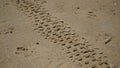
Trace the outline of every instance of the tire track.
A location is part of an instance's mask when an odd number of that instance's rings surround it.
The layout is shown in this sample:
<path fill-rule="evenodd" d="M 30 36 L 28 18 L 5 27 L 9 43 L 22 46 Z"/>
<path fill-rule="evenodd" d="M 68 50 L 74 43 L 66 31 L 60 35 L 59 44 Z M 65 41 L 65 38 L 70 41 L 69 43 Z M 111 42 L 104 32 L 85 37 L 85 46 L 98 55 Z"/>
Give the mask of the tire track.
<path fill-rule="evenodd" d="M 103 52 L 101 52 L 99 48 L 93 48 L 91 44 L 90 46 L 89 43 L 86 39 L 87 38 L 82 37 L 78 37 L 80 36 L 76 34 L 71 28 L 71 27 L 62 20 L 59 19 L 55 17 L 52 17 L 47 9 L 43 7 L 43 4 L 47 2 L 45 0 L 41 0 L 39 1 L 35 0 L 35 2 L 31 2 L 26 0 L 16 0 L 16 5 L 18 10 L 22 11 L 22 13 L 23 13 L 31 19 L 31 23 L 33 24 L 33 30 L 36 31 L 46 39 L 60 46 L 57 46 L 61 48 L 61 49 L 65 54 L 68 59 L 76 64 L 77 64 L 82 68 L 111 68 L 109 63 L 107 59 L 107 55 L 106 57 Z M 56 65 L 58 65 L 54 68 L 56 68 L 61 66 L 61 63 L 56 63 Z M 55 62 L 54 62 L 49 65 L 49 68 L 50 66 L 55 64 Z M 62 65 L 65 64 L 64 62 Z"/>

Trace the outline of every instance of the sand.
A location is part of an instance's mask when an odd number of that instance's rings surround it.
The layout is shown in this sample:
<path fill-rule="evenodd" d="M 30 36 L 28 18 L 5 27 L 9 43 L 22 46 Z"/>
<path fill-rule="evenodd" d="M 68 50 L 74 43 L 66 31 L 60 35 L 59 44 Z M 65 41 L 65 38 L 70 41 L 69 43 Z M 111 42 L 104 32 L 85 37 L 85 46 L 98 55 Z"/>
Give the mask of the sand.
<path fill-rule="evenodd" d="M 0 3 L 0 68 L 120 68 L 120 59 L 119 61 L 120 53 L 120 26 L 120 18 L 120 1 L 118 0 L 1 0 Z"/>

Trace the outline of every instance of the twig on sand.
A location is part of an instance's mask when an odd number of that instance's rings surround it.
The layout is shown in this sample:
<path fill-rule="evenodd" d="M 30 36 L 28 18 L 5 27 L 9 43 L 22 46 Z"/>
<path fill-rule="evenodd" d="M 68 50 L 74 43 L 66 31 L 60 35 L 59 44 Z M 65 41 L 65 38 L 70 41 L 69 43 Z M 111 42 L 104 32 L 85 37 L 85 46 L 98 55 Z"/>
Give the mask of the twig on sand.
<path fill-rule="evenodd" d="M 112 41 L 112 37 L 108 37 L 104 40 L 105 44 L 107 44 Z"/>

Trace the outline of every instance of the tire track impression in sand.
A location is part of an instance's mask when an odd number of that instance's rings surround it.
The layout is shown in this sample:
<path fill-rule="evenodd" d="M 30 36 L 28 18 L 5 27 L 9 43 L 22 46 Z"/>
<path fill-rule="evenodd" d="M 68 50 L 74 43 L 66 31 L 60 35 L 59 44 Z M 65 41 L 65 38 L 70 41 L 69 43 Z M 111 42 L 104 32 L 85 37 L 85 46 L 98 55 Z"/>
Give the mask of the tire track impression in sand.
<path fill-rule="evenodd" d="M 46 8 L 43 7 L 43 4 L 47 2 L 43 0 L 41 0 L 38 2 L 31 2 L 23 0 L 16 0 L 16 5 L 18 9 L 19 10 L 31 19 L 31 23 L 32 21 L 34 31 L 36 31 L 46 39 L 60 46 L 57 46 L 61 48 L 61 49 L 65 54 L 68 59 L 76 64 L 77 64 L 82 68 L 111 68 L 109 63 L 107 59 L 107 56 L 104 55 L 103 52 L 101 52 L 99 48 L 93 48 L 86 39 L 87 38 L 81 37 L 79 39 L 79 35 L 76 34 L 71 28 L 71 27 L 62 20 L 59 19 L 55 17 L 52 17 Z M 49 64 L 49 67 L 48 68 L 51 66 Z M 60 63 L 56 64 L 59 65 L 59 64 Z M 63 64 L 65 64 L 64 62 Z M 57 68 L 56 66 L 55 68 Z"/>

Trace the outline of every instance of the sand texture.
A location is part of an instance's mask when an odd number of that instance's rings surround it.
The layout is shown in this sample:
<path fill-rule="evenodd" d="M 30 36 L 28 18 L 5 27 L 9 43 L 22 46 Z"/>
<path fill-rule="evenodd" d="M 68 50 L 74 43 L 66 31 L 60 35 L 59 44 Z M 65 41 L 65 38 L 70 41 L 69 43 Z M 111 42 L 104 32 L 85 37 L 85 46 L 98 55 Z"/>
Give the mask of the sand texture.
<path fill-rule="evenodd" d="M 119 43 L 120 37 L 120 18 L 120 1 L 118 0 L 105 0 L 107 1 L 101 0 L 48 0 L 1 0 L 0 5 L 0 68 L 119 68 L 120 66 L 120 59 L 119 61 L 120 53 L 120 41 Z"/>

